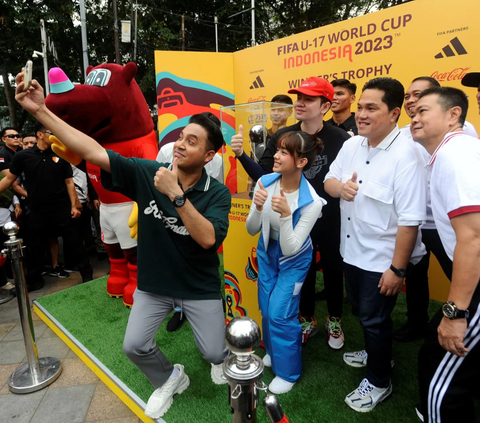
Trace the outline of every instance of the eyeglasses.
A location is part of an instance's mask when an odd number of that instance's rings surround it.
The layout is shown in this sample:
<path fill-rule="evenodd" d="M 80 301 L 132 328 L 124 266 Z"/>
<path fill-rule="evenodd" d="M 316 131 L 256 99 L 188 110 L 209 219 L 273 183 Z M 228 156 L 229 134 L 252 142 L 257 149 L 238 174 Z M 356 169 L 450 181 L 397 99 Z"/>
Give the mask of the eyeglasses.
<path fill-rule="evenodd" d="M 10 135 L 6 135 L 3 137 L 13 139 L 17 138 L 18 139 L 22 138 L 20 134 L 8 134 Z"/>
<path fill-rule="evenodd" d="M 50 131 L 40 131 L 40 132 L 50 135 L 55 135 Z"/>

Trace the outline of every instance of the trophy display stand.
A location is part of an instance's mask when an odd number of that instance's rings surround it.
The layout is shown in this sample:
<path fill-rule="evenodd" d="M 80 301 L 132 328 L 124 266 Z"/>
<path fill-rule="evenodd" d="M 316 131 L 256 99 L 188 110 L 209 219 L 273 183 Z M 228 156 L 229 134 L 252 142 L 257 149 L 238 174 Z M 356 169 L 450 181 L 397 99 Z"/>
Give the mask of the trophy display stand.
<path fill-rule="evenodd" d="M 271 423 L 289 423 L 275 395 L 268 393 L 266 384 L 261 380 L 264 369 L 264 364 L 261 358 L 253 353 L 259 345 L 261 338 L 260 328 L 254 320 L 248 317 L 241 317 L 233 319 L 227 326 L 225 338 L 226 344 L 231 353 L 223 363 L 224 373 L 229 383 L 229 400 L 232 416 L 232 423 L 257 423 L 257 409 L 259 401 L 259 392 L 263 390 L 266 394 L 262 402 L 269 418 Z"/>

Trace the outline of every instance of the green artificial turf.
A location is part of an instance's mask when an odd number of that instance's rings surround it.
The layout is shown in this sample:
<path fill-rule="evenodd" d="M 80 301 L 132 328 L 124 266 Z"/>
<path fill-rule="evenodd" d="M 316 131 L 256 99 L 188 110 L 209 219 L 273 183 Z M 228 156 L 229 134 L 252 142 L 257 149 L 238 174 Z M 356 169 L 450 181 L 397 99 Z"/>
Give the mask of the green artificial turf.
<path fill-rule="evenodd" d="M 291 423 L 321 423 L 381 422 L 404 423 L 417 421 L 414 407 L 418 400 L 417 385 L 417 355 L 421 342 L 394 344 L 395 368 L 393 378 L 394 395 L 369 414 L 356 413 L 344 403 L 344 397 L 356 388 L 365 375 L 365 369 L 355 369 L 343 363 L 342 352 L 363 349 L 363 335 L 357 319 L 351 315 L 349 304 L 345 301 L 343 324 L 346 340 L 345 348 L 337 352 L 328 348 L 323 327 L 327 313 L 325 301 L 317 302 L 316 313 L 320 328 L 318 335 L 309 340 L 303 351 L 304 373 L 292 391 L 279 397 L 283 409 Z M 106 293 L 106 277 L 101 279 L 40 298 L 38 302 L 96 357 L 133 391 L 146 402 L 152 392 L 152 387 L 146 378 L 122 353 L 122 343 L 129 312 L 120 299 L 110 298 Z M 195 347 L 192 331 L 188 323 L 175 333 L 166 332 L 164 323 L 156 335 L 156 342 L 172 362 L 184 364 L 191 381 L 190 387 L 176 399 L 164 418 L 167 423 L 183 423 L 189 420 L 201 423 L 222 423 L 232 421 L 228 400 L 228 387 L 214 385 L 210 378 L 210 364 L 205 362 Z M 393 316 L 395 327 L 401 326 L 405 320 L 405 296 L 401 293 Z M 258 409 L 258 422 L 269 422 L 268 418 L 261 404 Z M 274 376 L 271 369 L 266 368 L 263 380 L 268 384 Z M 432 301 L 430 307 L 431 316 L 438 309 L 439 304 Z M 265 352 L 259 348 L 256 353 L 262 357 Z M 323 285 L 319 274 L 318 289 Z"/>

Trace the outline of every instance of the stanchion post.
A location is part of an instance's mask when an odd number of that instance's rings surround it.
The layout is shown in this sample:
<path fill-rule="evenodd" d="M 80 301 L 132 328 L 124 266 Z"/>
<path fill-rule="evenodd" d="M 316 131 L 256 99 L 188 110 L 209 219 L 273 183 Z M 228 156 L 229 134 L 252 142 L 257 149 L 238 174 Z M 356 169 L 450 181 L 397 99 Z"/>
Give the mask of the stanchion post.
<path fill-rule="evenodd" d="M 4 232 L 10 239 L 4 243 L 6 249 L 1 251 L 2 256 L 8 255 L 11 260 L 21 323 L 24 339 L 27 358 L 27 362 L 17 367 L 11 375 L 8 382 L 10 391 L 14 393 L 27 393 L 34 392 L 43 388 L 54 382 L 60 374 L 62 369 L 60 361 L 58 359 L 51 357 L 38 358 L 38 353 L 36 345 L 34 329 L 30 306 L 28 291 L 25 279 L 23 264 L 23 254 L 22 239 L 15 237 L 19 229 L 18 225 L 14 222 L 8 222 L 3 229 Z"/>

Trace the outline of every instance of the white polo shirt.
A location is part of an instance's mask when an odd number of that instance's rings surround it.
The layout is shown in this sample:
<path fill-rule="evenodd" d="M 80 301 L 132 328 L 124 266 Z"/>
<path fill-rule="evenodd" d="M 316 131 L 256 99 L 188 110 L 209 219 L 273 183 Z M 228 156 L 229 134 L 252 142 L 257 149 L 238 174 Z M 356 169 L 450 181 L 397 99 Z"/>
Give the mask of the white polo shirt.
<path fill-rule="evenodd" d="M 340 199 L 341 217 L 341 239 L 340 252 L 345 262 L 364 270 L 384 273 L 390 266 L 394 253 L 397 231 L 399 226 L 418 226 L 426 219 L 426 182 L 424 168 L 414 149 L 413 143 L 403 136 L 396 126 L 393 131 L 375 148 L 370 147 L 366 138 L 362 136 L 355 136 L 345 142 L 336 159 L 331 165 L 325 180 L 333 178 L 345 183 L 357 172 L 358 191 L 354 201 L 350 202 Z M 416 264 L 426 252 L 421 240 L 420 232 L 410 261 Z"/>
<path fill-rule="evenodd" d="M 418 143 L 413 140 L 409 124 L 405 126 L 400 129 L 401 133 L 412 142 L 416 151 L 418 156 L 421 158 L 421 162 L 426 166 L 429 161 L 431 156 L 428 152 L 422 145 Z M 427 186 L 427 200 L 426 215 L 426 219 L 425 223 L 421 227 L 421 229 L 431 229 L 436 230 L 436 226 L 435 224 L 431 207 L 431 202 L 429 190 L 430 170 L 425 169 L 426 174 Z"/>
<path fill-rule="evenodd" d="M 430 190 L 433 214 L 442 243 L 449 258 L 453 261 L 453 255 L 456 244 L 456 237 L 455 232 L 449 220 L 465 213 L 480 212 L 480 144 L 479 140 L 466 134 L 462 131 L 447 134 L 432 155 L 428 166 L 431 170 Z"/>

